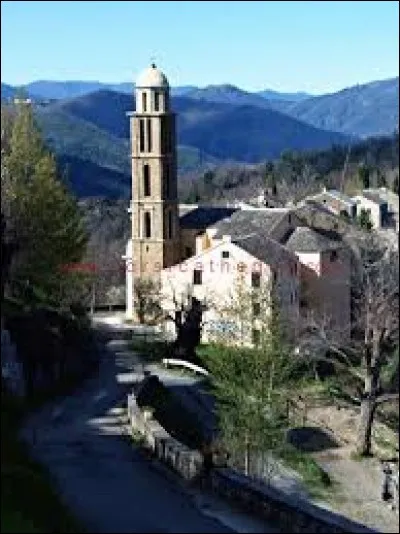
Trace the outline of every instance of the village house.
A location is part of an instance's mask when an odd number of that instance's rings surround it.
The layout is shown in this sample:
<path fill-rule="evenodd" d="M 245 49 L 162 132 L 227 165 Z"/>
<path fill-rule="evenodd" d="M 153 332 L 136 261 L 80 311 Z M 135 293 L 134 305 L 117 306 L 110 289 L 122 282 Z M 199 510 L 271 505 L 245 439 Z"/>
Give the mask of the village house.
<path fill-rule="evenodd" d="M 376 223 L 382 222 L 380 226 L 374 224 L 374 228 L 392 228 L 399 232 L 399 195 L 385 187 L 380 188 L 373 188 L 365 189 L 362 194 L 362 197 L 374 203 L 374 207 L 372 209 L 376 215 L 375 216 Z M 367 209 L 370 207 L 365 204 L 365 208 Z M 361 198 L 361 205 L 363 201 Z M 371 215 L 373 217 L 372 212 Z"/>
<path fill-rule="evenodd" d="M 350 283 L 351 275 L 350 271 L 351 265 L 349 250 L 344 244 L 339 234 L 333 231 L 304 227 L 297 227 L 286 243 L 287 248 L 295 253 L 300 263 L 300 315 L 305 322 L 313 315 L 324 322 L 332 338 L 344 343 L 349 340 L 351 331 L 351 290 Z"/>
<path fill-rule="evenodd" d="M 370 220 L 374 229 L 377 229 L 389 226 L 389 215 L 388 204 L 377 192 L 369 190 L 364 190 L 361 194 L 354 196 L 353 199 L 356 203 L 356 210 L 357 216 L 360 216 L 363 210 L 369 214 Z"/>
<path fill-rule="evenodd" d="M 321 204 L 329 211 L 338 216 L 346 216 L 351 219 L 355 218 L 357 213 L 356 210 L 356 204 L 355 200 L 341 192 L 333 189 L 328 191 L 325 186 L 321 192 L 306 198 L 303 202 L 312 201 Z"/>

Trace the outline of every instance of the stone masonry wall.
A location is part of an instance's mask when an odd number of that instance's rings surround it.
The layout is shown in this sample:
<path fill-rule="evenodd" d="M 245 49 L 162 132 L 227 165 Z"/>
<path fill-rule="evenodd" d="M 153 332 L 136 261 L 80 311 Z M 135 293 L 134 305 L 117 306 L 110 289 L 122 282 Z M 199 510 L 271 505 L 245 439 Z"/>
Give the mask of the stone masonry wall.
<path fill-rule="evenodd" d="M 207 477 L 201 477 L 203 487 L 235 503 L 255 515 L 280 526 L 283 532 L 296 533 L 322 533 L 326 534 L 365 533 L 372 533 L 377 532 L 369 528 L 330 511 L 303 501 L 299 501 L 276 489 L 261 483 L 256 482 L 229 468 L 212 468 Z M 134 394 L 128 396 L 128 415 L 131 427 L 142 434 L 148 447 L 152 450 L 156 457 L 170 466 L 188 481 L 198 476 L 203 468 L 203 458 L 200 452 L 191 450 L 173 438 L 153 419 L 147 419 L 143 411 L 138 407 Z"/>
<path fill-rule="evenodd" d="M 203 458 L 200 452 L 190 449 L 170 436 L 162 426 L 155 420 L 151 418 L 147 419 L 144 413 L 139 407 L 136 402 L 134 394 L 128 396 L 128 416 L 131 427 L 139 432 L 144 438 L 146 445 L 155 455 L 160 460 L 164 462 L 181 475 L 185 480 L 190 480 L 198 476 L 203 468 Z"/>

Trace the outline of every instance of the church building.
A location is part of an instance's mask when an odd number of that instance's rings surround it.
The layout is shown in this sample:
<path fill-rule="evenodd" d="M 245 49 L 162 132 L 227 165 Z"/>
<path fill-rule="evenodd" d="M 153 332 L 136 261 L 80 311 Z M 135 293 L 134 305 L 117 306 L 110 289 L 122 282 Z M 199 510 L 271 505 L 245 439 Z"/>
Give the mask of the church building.
<path fill-rule="evenodd" d="M 205 306 L 203 340 L 213 339 L 214 333 L 228 327 L 221 311 L 227 308 L 239 278 L 251 292 L 256 287 L 267 287 L 270 282 L 279 283 L 279 298 L 281 315 L 285 317 L 292 333 L 296 332 L 302 306 L 308 307 L 307 299 L 302 290 L 304 273 L 308 273 L 307 282 L 308 291 L 314 286 L 313 278 L 309 275 L 310 267 L 302 264 L 304 257 L 319 261 L 320 255 L 329 250 L 328 258 L 342 259 L 346 264 L 343 278 L 335 269 L 335 287 L 329 289 L 329 315 L 342 328 L 350 307 L 350 296 L 347 262 L 341 243 L 306 226 L 292 208 L 258 208 L 247 205 L 218 206 L 186 205 L 178 203 L 176 117 L 171 108 L 170 89 L 166 76 L 153 64 L 139 75 L 135 89 L 136 111 L 128 113 L 130 124 L 132 184 L 132 197 L 130 210 L 132 225 L 132 236 L 126 247 L 126 317 L 135 320 L 135 299 L 134 284 L 140 279 L 150 278 L 158 285 L 161 306 L 167 315 L 171 313 L 177 300 L 182 301 L 189 296 L 197 297 Z M 250 346 L 257 341 L 257 307 L 253 307 L 255 328 L 249 333 L 247 342 Z M 329 277 L 322 282 L 318 277 L 318 294 L 323 296 L 324 288 L 329 286 Z M 332 293 L 340 297 L 332 304 Z"/>

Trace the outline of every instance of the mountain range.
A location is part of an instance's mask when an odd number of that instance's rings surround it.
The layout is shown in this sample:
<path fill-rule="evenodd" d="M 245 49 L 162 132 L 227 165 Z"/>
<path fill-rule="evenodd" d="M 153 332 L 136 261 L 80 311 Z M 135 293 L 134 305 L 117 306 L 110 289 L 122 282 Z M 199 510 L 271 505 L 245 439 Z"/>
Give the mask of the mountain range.
<path fill-rule="evenodd" d="M 348 143 L 349 138 L 343 134 L 321 130 L 292 118 L 277 111 L 249 105 L 237 105 L 196 100 L 184 96 L 172 98 L 172 106 L 177 115 L 178 165 L 181 174 L 191 169 L 228 162 L 253 163 L 277 157 L 286 149 L 300 150 L 324 148 L 336 144 Z M 128 185 L 130 170 L 129 147 L 129 123 L 126 113 L 135 107 L 133 96 L 108 90 L 101 90 L 76 98 L 56 101 L 44 106 L 35 106 L 37 118 L 47 141 L 58 155 L 74 159 L 77 169 L 77 158 L 118 173 L 117 182 L 122 175 L 126 175 Z M 73 181 L 79 183 L 84 179 L 74 174 Z"/>
<path fill-rule="evenodd" d="M 135 84 L 130 82 L 114 83 L 104 83 L 97 81 L 61 81 L 39 80 L 20 86 L 14 86 L 7 84 L 1 84 L 1 98 L 13 98 L 18 91 L 22 90 L 30 97 L 34 99 L 57 99 L 71 98 L 84 95 L 99 90 L 111 90 L 124 93 L 133 94 Z M 255 94 L 270 100 L 279 100 L 295 102 L 303 100 L 312 96 L 304 92 L 288 93 L 282 93 L 268 89 L 251 94 Z M 171 94 L 174 96 L 182 96 L 202 90 L 201 88 L 191 85 L 171 87 Z M 205 89 L 220 88 L 229 92 L 230 88 L 239 92 L 242 91 L 233 85 L 225 84 L 218 86 L 209 86 Z"/>
<path fill-rule="evenodd" d="M 388 135 L 398 128 L 398 110 L 399 78 L 394 78 L 348 88 L 330 95 L 312 96 L 302 93 L 280 93 L 268 90 L 257 93 L 248 92 L 228 84 L 203 87 L 185 86 L 172 88 L 172 107 L 177 114 L 178 154 L 178 165 L 181 173 L 211 164 L 216 165 L 227 162 L 254 163 L 278 157 L 285 150 L 299 151 L 326 148 L 334 144 L 347 144 L 365 137 L 377 135 Z M 134 109 L 133 84 L 103 84 L 99 82 L 62 82 L 38 81 L 25 86 L 24 91 L 33 101 L 39 123 L 48 142 L 55 151 L 63 165 L 67 165 L 71 185 L 80 196 L 90 195 L 125 196 L 130 191 L 129 126 L 126 112 Z M 17 92 L 18 88 L 1 83 L 1 100 L 11 100 Z"/>

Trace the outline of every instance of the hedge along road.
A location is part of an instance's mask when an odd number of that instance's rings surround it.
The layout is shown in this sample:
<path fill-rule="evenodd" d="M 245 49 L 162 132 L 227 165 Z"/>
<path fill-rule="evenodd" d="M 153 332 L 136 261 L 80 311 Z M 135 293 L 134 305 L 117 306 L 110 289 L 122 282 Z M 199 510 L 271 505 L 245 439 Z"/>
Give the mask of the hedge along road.
<path fill-rule="evenodd" d="M 201 510 L 197 504 L 205 499 L 195 498 L 181 485 L 175 475 L 166 475 L 161 471 L 123 436 L 125 431 L 115 406 L 125 400 L 126 396 L 137 376 L 134 372 L 135 365 L 118 350 L 118 344 L 111 343 L 103 349 L 99 374 L 88 381 L 74 394 L 33 414 L 24 427 L 22 435 L 31 446 L 34 457 L 47 466 L 64 501 L 89 532 L 103 533 L 198 532 L 208 533 L 249 532 L 276 532 L 275 528 L 257 526 L 251 529 L 237 518 L 236 526 L 230 527 L 234 520 L 221 522 L 213 517 L 207 509 Z"/>

